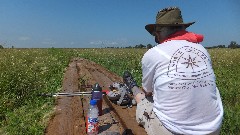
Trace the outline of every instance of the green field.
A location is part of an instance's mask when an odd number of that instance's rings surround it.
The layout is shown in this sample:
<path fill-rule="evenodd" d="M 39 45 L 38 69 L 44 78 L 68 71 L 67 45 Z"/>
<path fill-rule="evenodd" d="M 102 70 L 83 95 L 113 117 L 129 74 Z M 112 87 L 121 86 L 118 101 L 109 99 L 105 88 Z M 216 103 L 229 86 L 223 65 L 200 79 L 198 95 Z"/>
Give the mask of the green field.
<path fill-rule="evenodd" d="M 128 70 L 132 72 L 140 85 L 141 83 L 141 59 L 143 55 L 147 50 L 145 49 L 56 49 L 52 48 L 50 49 L 0 49 L 0 93 L 2 94 L 0 97 L 0 134 L 10 134 L 8 135 L 23 134 L 43 134 L 49 118 L 53 110 L 54 102 L 54 98 L 45 98 L 38 96 L 39 93 L 56 92 L 60 89 L 65 68 L 67 67 L 71 58 L 78 57 L 86 58 L 99 64 L 116 73 L 121 76 L 124 70 Z M 220 91 L 224 107 L 224 116 L 223 125 L 220 133 L 224 135 L 234 134 L 232 135 L 240 134 L 240 83 L 240 49 L 210 49 L 209 52 L 211 56 L 214 70 L 216 75 L 217 85 Z"/>

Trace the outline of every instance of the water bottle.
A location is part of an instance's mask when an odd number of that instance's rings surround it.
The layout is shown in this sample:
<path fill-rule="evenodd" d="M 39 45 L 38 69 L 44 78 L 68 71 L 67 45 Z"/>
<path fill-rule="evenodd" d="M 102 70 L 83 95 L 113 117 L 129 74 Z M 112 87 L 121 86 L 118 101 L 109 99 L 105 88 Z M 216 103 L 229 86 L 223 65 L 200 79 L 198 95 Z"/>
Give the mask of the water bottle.
<path fill-rule="evenodd" d="M 102 114 L 102 89 L 98 83 L 97 83 L 93 86 L 92 91 L 92 98 L 90 99 L 95 100 L 97 100 L 97 105 L 99 112 L 99 116 L 103 115 Z"/>
<path fill-rule="evenodd" d="M 87 132 L 88 135 L 97 135 L 98 133 L 98 112 L 97 101 L 95 100 L 90 100 L 90 106 L 88 112 L 87 117 L 86 121 L 87 120 L 86 126 Z"/>

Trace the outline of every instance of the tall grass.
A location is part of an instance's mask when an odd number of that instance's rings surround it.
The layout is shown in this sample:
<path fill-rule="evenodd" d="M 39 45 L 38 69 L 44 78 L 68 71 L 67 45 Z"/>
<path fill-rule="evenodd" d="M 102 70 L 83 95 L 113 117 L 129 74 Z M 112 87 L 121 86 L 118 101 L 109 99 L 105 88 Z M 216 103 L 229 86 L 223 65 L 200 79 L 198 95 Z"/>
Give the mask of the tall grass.
<path fill-rule="evenodd" d="M 2 49 L 0 52 L 0 94 L 1 92 L 0 101 L 0 122 L 1 130 L 9 134 L 43 134 L 44 129 L 47 123 L 47 118 L 50 115 L 45 115 L 50 112 L 52 108 L 53 102 L 53 98 L 43 98 L 37 95 L 40 93 L 47 92 L 54 92 L 61 87 L 62 77 L 63 77 L 64 69 L 67 65 L 70 57 L 63 50 L 49 49 Z"/>
<path fill-rule="evenodd" d="M 208 51 L 210 52 L 212 59 L 213 63 L 213 67 L 215 72 L 217 83 L 217 85 L 220 91 L 223 103 L 224 111 L 224 117 L 222 129 L 222 134 L 240 134 L 240 75 L 240 49 L 213 49 Z"/>

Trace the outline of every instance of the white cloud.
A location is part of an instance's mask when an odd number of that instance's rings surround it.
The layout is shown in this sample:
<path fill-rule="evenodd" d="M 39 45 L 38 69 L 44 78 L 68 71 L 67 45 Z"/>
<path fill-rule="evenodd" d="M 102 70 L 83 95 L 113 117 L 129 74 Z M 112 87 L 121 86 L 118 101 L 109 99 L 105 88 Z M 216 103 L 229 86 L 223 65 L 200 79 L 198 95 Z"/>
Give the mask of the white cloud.
<path fill-rule="evenodd" d="M 96 45 L 103 44 L 103 42 L 101 41 L 91 41 L 90 44 Z"/>
<path fill-rule="evenodd" d="M 57 43 L 54 41 L 43 41 L 42 44 L 51 45 L 55 45 Z"/>
<path fill-rule="evenodd" d="M 55 45 L 56 43 L 57 42 L 51 39 L 47 38 L 45 39 L 41 42 L 41 43 L 45 45 Z"/>
<path fill-rule="evenodd" d="M 30 40 L 30 37 L 25 37 L 27 36 L 23 37 L 20 37 L 17 39 L 23 41 Z"/>
<path fill-rule="evenodd" d="M 91 41 L 90 44 L 95 45 L 118 45 L 118 43 L 114 41 Z"/>

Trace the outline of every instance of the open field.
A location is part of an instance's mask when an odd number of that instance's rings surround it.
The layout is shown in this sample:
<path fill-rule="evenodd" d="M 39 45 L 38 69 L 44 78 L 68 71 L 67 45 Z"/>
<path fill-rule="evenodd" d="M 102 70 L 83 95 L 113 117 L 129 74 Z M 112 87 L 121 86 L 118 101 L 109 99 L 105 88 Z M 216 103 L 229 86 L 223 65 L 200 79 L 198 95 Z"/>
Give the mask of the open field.
<path fill-rule="evenodd" d="M 50 49 L 0 49 L 0 91 L 2 95 L 0 97 L 0 134 L 43 134 L 53 110 L 54 102 L 54 98 L 45 98 L 37 96 L 39 93 L 52 92 L 57 92 L 61 87 L 64 72 L 70 61 L 73 58 L 79 57 L 88 59 L 97 63 L 103 66 L 107 69 L 121 76 L 124 70 L 130 70 L 138 81 L 138 84 L 141 84 L 141 59 L 146 49 L 56 49 L 52 48 Z M 225 111 L 223 125 L 221 130 L 221 134 L 240 134 L 240 75 L 240 49 L 210 49 L 209 52 L 211 56 L 219 90 L 221 94 Z"/>

